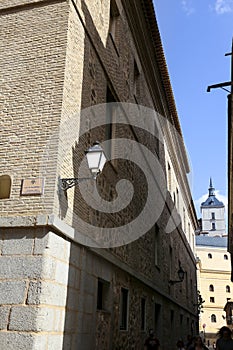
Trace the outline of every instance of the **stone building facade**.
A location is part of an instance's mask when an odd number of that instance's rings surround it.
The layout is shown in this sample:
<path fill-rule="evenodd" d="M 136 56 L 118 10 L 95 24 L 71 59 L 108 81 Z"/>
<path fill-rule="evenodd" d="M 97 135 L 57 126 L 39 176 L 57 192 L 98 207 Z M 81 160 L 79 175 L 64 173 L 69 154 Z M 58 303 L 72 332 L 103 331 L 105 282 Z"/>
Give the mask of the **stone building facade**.
<path fill-rule="evenodd" d="M 197 223 L 186 175 L 189 169 L 156 19 L 151 1 L 67 0 L 1 0 L 0 5 L 1 46 L 0 55 L 0 118 L 1 122 L 0 175 L 0 344 L 5 349 L 29 349 L 100 349 L 142 349 L 149 328 L 154 328 L 164 350 L 173 349 L 178 337 L 197 332 L 196 287 L 196 268 L 194 254 L 194 233 Z M 124 159 L 109 161 L 96 181 L 99 193 L 109 202 L 117 199 L 116 184 L 122 177 L 134 184 L 134 196 L 131 202 L 116 215 L 103 212 L 86 204 L 82 189 L 77 186 L 65 192 L 60 187 L 60 178 L 78 177 L 85 150 L 98 139 L 101 143 L 110 138 L 130 139 L 148 148 L 152 154 L 157 156 L 166 186 L 157 187 L 158 199 L 161 192 L 166 193 L 161 205 L 150 206 L 149 220 L 160 210 L 153 225 L 144 233 L 140 225 L 141 234 L 123 244 L 124 239 L 108 246 L 104 240 L 96 244 L 95 227 L 97 232 L 123 226 L 139 216 L 149 194 L 143 169 Z M 161 130 L 162 140 L 150 135 L 147 128 L 122 122 L 118 127 L 112 120 L 119 117 L 114 104 L 107 108 L 106 103 L 125 102 L 122 108 L 127 110 L 129 102 L 137 121 L 146 120 L 145 115 L 153 116 L 151 128 Z M 184 282 L 172 283 L 180 266 L 185 270 Z M 106 148 L 109 158 L 116 152 L 116 144 L 112 142 Z M 103 114 L 111 119 L 106 125 L 98 124 L 98 117 Z M 94 182 L 87 183 L 89 194 L 94 192 Z M 160 174 L 153 173 L 156 185 Z M 128 237 L 131 233 L 130 228 L 123 233 Z M 155 120 L 154 115 L 163 117 Z"/>

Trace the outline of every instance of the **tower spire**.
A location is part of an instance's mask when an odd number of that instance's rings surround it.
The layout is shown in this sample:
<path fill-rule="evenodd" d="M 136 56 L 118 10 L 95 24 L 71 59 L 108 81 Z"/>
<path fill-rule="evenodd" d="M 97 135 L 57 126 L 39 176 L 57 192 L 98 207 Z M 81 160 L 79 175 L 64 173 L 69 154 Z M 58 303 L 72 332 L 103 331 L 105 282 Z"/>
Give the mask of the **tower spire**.
<path fill-rule="evenodd" d="M 209 198 L 211 196 L 215 196 L 215 192 L 214 194 L 215 189 L 212 184 L 212 179 L 210 176 L 210 183 L 208 191 L 209 189 Z"/>

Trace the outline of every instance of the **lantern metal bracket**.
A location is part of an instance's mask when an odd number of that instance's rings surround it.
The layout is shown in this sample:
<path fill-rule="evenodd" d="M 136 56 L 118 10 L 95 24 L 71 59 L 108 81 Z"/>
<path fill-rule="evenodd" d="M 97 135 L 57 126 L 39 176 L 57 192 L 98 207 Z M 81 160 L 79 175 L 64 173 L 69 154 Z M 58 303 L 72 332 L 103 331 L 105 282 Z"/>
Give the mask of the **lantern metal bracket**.
<path fill-rule="evenodd" d="M 183 280 L 169 280 L 169 284 L 174 285 L 174 284 L 183 282 Z"/>
<path fill-rule="evenodd" d="M 92 177 L 88 178 L 64 178 L 59 180 L 59 183 L 61 190 L 65 191 L 75 186 L 79 183 L 86 180 L 93 180 L 94 178 L 95 177 Z"/>

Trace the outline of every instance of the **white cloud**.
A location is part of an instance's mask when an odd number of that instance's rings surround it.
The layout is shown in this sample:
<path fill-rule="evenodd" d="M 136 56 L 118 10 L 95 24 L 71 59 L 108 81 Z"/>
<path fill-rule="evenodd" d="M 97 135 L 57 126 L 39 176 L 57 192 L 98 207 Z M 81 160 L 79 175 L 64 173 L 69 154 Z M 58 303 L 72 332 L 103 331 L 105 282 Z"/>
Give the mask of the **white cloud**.
<path fill-rule="evenodd" d="M 226 13 L 233 12 L 233 0 L 216 0 L 215 5 L 215 9 L 216 13 L 221 15 L 222 14 Z"/>
<path fill-rule="evenodd" d="M 196 200 L 194 200 L 195 207 L 197 212 L 197 217 L 200 218 L 201 216 L 200 209 L 201 203 L 205 201 L 208 197 L 208 193 L 206 193 Z"/>
<path fill-rule="evenodd" d="M 225 206 L 225 210 L 227 210 L 228 204 L 228 197 L 225 195 L 220 194 L 219 190 L 216 190 L 216 192 L 215 190 L 216 198 L 222 202 L 223 202 L 223 203 Z"/>
<path fill-rule="evenodd" d="M 190 15 L 195 12 L 195 10 L 192 5 L 192 0 L 181 0 L 181 3 L 183 11 L 188 15 Z"/>

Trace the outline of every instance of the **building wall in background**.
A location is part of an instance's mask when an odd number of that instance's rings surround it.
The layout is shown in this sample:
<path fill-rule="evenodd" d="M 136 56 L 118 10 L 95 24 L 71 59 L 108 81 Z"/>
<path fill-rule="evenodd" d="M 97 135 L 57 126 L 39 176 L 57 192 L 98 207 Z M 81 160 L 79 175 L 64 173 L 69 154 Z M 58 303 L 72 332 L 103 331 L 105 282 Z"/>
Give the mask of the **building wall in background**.
<path fill-rule="evenodd" d="M 218 238 L 224 240 L 220 246 L 214 246 L 210 244 L 200 245 L 197 241 L 196 252 L 198 259 L 198 272 L 197 276 L 198 280 L 198 288 L 205 303 L 203 305 L 203 313 L 200 314 L 200 331 L 205 332 L 206 336 L 206 341 L 210 340 L 211 342 L 216 341 L 216 334 L 220 328 L 226 324 L 226 315 L 224 308 L 228 300 L 232 297 L 233 285 L 230 279 L 231 268 L 230 255 L 227 251 L 226 246 L 226 238 Z M 209 239 L 215 240 L 214 236 Z M 206 325 L 204 329 L 203 325 Z"/>

